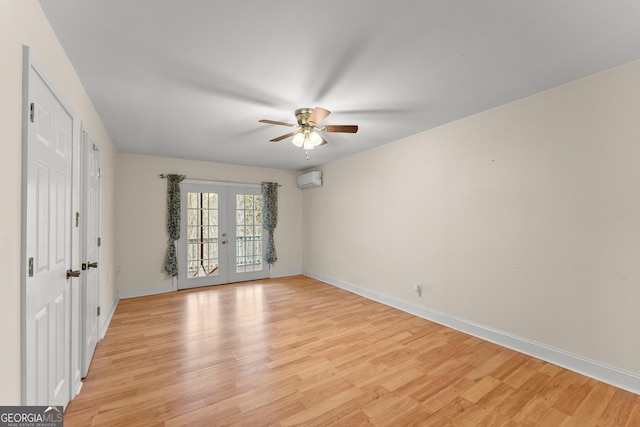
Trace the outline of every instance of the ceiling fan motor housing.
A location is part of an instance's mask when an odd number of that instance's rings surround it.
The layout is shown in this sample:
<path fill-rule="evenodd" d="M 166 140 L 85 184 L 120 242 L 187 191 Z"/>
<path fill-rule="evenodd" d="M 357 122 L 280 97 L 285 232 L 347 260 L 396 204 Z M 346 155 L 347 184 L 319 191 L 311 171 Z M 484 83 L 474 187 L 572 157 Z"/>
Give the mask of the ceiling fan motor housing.
<path fill-rule="evenodd" d="M 305 126 L 309 125 L 308 120 L 309 117 L 313 109 L 309 108 L 300 108 L 295 111 L 295 114 L 297 121 L 300 126 Z"/>

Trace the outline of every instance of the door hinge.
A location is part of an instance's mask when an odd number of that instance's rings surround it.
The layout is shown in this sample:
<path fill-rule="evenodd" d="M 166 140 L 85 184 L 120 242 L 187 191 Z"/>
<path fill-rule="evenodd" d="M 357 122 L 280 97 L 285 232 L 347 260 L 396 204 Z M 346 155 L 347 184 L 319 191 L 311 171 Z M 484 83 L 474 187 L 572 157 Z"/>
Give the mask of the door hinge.
<path fill-rule="evenodd" d="M 101 237 L 98 237 L 97 240 L 97 246 L 100 247 L 101 245 Z"/>
<path fill-rule="evenodd" d="M 36 104 L 32 103 L 30 105 L 30 120 L 33 124 L 35 121 L 35 105 Z"/>
<path fill-rule="evenodd" d="M 98 306 L 97 309 L 97 316 L 100 316 L 100 306 Z"/>
<path fill-rule="evenodd" d="M 76 227 L 79 227 L 80 217 L 80 213 L 78 212 L 76 212 L 75 219 L 75 223 Z"/>
<path fill-rule="evenodd" d="M 34 271 L 34 258 L 32 257 L 31 256 L 28 260 L 28 277 L 33 277 Z"/>

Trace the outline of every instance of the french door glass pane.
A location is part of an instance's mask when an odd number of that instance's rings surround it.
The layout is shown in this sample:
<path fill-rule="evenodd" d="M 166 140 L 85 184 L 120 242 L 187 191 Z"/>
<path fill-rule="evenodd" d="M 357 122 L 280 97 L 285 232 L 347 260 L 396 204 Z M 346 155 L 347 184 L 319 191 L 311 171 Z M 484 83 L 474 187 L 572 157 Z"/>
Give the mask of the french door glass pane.
<path fill-rule="evenodd" d="M 211 193 L 189 192 L 187 198 L 187 229 L 186 231 L 188 240 L 187 245 L 188 249 L 187 254 L 188 277 L 199 277 L 217 275 L 219 263 L 218 244 L 218 193 Z"/>
<path fill-rule="evenodd" d="M 262 249 L 261 244 L 262 234 L 262 195 L 254 195 L 238 194 L 236 197 L 236 273 L 257 271 L 261 271 L 263 267 L 262 258 Z"/>

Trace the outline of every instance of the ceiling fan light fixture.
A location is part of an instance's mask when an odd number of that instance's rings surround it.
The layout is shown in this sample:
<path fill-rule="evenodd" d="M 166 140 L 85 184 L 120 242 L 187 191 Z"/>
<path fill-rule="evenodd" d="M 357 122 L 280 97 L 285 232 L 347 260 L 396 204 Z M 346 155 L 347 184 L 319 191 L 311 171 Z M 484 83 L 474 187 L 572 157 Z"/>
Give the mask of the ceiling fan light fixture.
<path fill-rule="evenodd" d="M 310 150 L 315 148 L 315 146 L 310 136 L 306 135 L 308 136 L 305 136 L 304 141 L 303 148 L 306 150 Z"/>
<path fill-rule="evenodd" d="M 308 139 L 313 145 L 315 147 L 319 146 L 322 142 L 323 140 L 321 136 L 316 132 L 311 132 Z"/>
<path fill-rule="evenodd" d="M 293 137 L 292 143 L 298 147 L 302 147 L 306 139 L 304 133 L 300 132 Z"/>

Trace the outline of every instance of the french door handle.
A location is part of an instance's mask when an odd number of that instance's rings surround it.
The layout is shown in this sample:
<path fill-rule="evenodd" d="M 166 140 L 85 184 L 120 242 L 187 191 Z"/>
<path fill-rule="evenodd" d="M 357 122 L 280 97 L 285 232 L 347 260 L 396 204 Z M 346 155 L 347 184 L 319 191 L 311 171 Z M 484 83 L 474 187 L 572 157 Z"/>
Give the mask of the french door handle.
<path fill-rule="evenodd" d="M 221 241 L 222 244 L 225 244 L 229 241 L 226 240 Z"/>
<path fill-rule="evenodd" d="M 98 262 L 89 262 L 88 264 L 88 268 L 98 268 Z"/>

